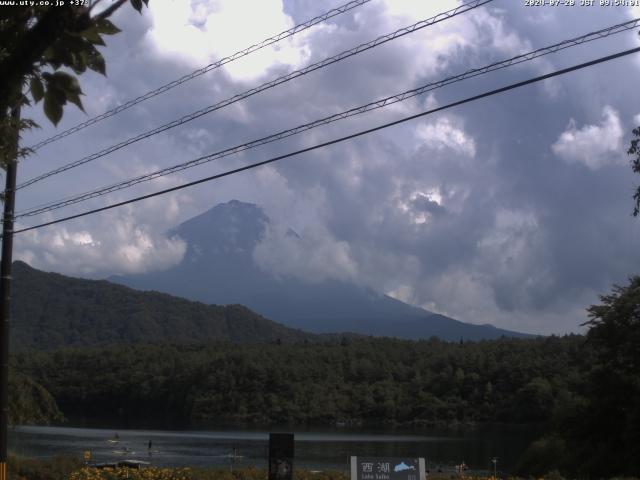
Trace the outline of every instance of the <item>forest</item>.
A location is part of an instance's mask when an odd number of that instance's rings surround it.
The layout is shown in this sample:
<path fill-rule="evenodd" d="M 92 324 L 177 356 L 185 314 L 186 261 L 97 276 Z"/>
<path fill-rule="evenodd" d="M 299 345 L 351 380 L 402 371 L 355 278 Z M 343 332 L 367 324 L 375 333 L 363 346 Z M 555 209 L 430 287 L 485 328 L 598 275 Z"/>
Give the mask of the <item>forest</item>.
<path fill-rule="evenodd" d="M 507 339 L 472 343 L 446 343 L 436 339 L 415 342 L 391 339 L 344 340 L 340 343 L 286 345 L 275 343 L 267 345 L 241 345 L 226 343 L 187 346 L 166 344 L 73 349 L 15 354 L 14 365 L 49 391 L 64 413 L 130 418 L 150 417 L 155 420 L 186 423 L 194 421 L 227 420 L 236 422 L 332 424 L 338 422 L 361 423 L 377 422 L 415 425 L 490 422 L 522 423 L 547 421 L 556 410 L 570 405 L 581 385 L 589 360 L 583 354 L 584 338 L 579 336 L 530 340 Z"/>
<path fill-rule="evenodd" d="M 348 338 L 312 341 L 305 339 L 289 345 L 277 339 L 267 344 L 242 344 L 223 342 L 200 344 L 139 344 L 16 352 L 11 358 L 12 372 L 22 378 L 23 392 L 34 392 L 49 403 L 53 415 L 93 416 L 120 423 L 143 419 L 172 424 L 219 422 L 274 424 L 380 424 L 422 427 L 501 423 L 542 425 L 547 434 L 532 444 L 520 462 L 523 473 L 543 474 L 553 467 L 571 474 L 593 476 L 636 475 L 640 448 L 640 277 L 633 277 L 628 287 L 616 287 L 597 304 L 589 308 L 588 334 L 469 342 L 446 342 L 436 339 L 413 341 L 385 338 Z"/>

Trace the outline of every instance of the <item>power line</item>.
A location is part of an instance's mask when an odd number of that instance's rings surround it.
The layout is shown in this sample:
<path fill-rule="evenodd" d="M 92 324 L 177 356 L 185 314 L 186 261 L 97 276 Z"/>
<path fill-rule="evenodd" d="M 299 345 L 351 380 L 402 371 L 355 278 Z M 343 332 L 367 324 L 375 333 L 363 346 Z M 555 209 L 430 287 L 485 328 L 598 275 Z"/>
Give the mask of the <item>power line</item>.
<path fill-rule="evenodd" d="M 301 32 L 315 25 L 367 3 L 372 0 L 353 0 L 289 29 L 221 59 L 213 63 L 192 72 L 164 85 L 135 98 L 127 102 L 42 141 L 30 147 L 34 151 L 48 144 L 77 132 L 102 120 L 109 118 L 138 104 L 170 90 L 182 84 L 220 67 Z"/>
<path fill-rule="evenodd" d="M 217 103 L 209 106 L 149 131 L 126 140 L 117 144 L 26 181 L 17 186 L 17 189 L 21 189 L 52 176 L 92 161 L 144 139 L 176 127 L 264 91 L 284 83 L 363 52 L 395 39 L 456 16 L 493 1 L 494 0 L 474 0 L 457 7 L 386 35 L 381 36 L 369 42 L 361 44 L 353 48 L 280 77 Z"/>
<path fill-rule="evenodd" d="M 365 130 L 272 158 L 180 185 L 120 202 L 33 226 L 15 230 L 14 234 L 28 231 L 86 216 L 147 199 L 225 177 L 291 157 L 352 139 L 440 111 L 508 91 L 571 72 L 635 53 L 640 52 L 640 47 L 631 49 L 559 70 L 512 84 L 439 107 Z"/>
<path fill-rule="evenodd" d="M 16 218 L 33 216 L 58 209 L 104 195 L 148 181 L 190 168 L 263 145 L 283 139 L 317 127 L 394 104 L 450 84 L 532 60 L 552 53 L 619 33 L 635 28 L 640 24 L 640 19 L 635 19 L 545 47 L 479 68 L 469 70 L 461 74 L 426 84 L 426 85 L 391 96 L 286 130 L 255 140 L 210 154 L 182 163 L 87 192 L 33 207 L 17 213 Z"/>

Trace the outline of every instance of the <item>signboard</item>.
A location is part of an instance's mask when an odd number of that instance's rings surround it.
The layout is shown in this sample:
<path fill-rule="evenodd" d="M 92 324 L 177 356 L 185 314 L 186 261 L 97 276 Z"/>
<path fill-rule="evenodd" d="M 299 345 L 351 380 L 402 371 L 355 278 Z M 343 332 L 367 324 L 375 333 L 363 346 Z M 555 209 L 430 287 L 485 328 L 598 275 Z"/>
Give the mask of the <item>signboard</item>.
<path fill-rule="evenodd" d="M 351 480 L 426 480 L 425 467 L 425 458 L 382 457 L 359 457 L 351 456 Z"/>
<path fill-rule="evenodd" d="M 287 433 L 270 433 L 269 444 L 269 480 L 292 480 L 294 452 L 294 435 Z"/>

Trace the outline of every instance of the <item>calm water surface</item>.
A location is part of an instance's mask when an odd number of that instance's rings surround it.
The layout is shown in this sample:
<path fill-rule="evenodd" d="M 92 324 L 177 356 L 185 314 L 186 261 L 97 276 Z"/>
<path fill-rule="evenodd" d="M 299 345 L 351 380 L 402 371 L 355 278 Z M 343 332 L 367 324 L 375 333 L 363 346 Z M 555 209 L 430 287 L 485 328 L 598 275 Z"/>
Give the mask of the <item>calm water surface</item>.
<path fill-rule="evenodd" d="M 212 466 L 265 467 L 267 462 L 269 432 L 295 432 L 295 466 L 317 470 L 332 469 L 348 471 L 349 456 L 393 456 L 426 457 L 430 469 L 447 471 L 464 460 L 473 470 L 490 470 L 490 458 L 499 457 L 498 469 L 508 471 L 513 468 L 519 457 L 536 435 L 531 429 L 496 427 L 451 432 L 380 430 L 354 430 L 338 428 L 316 429 L 283 428 L 257 429 L 185 430 L 179 431 L 165 430 L 81 428 L 30 426 L 19 426 L 9 432 L 9 447 L 12 452 L 29 457 L 48 457 L 58 455 L 81 455 L 84 450 L 91 450 L 93 462 L 104 462 L 129 458 L 148 461 L 157 466 Z M 230 457 L 235 447 L 238 457 L 233 461 Z M 150 453 L 148 447 L 150 440 L 152 444 Z"/>

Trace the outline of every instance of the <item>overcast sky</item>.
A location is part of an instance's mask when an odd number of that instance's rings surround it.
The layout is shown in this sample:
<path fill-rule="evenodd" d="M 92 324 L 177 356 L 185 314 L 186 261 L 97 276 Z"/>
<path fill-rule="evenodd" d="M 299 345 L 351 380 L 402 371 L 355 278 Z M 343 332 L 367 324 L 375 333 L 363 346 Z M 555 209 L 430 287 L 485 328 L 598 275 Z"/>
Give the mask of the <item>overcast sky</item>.
<path fill-rule="evenodd" d="M 16 236 L 14 256 L 44 270 L 94 278 L 167 268 L 180 261 L 186 247 L 181 239 L 166 236 L 171 227 L 220 203 L 234 199 L 259 204 L 275 224 L 254 255 L 263 268 L 312 279 L 340 278 L 366 285 L 418 306 L 466 321 L 537 333 L 580 332 L 586 308 L 612 285 L 640 272 L 640 220 L 632 218 L 632 193 L 640 178 L 632 173 L 627 151 L 632 129 L 640 124 L 640 54 L 418 119 L 371 135 L 217 181 L 107 212 Z M 302 77 L 98 160 L 19 191 L 17 210 L 85 191 L 232 146 L 443 78 L 639 16 L 640 10 L 623 7 L 526 7 L 523 0 L 495 0 L 490 4 Z M 340 1 L 279 0 L 153 0 L 141 16 L 126 5 L 113 20 L 124 32 L 107 40 L 107 78 L 89 72 L 81 77 L 86 115 L 71 105 L 57 129 L 42 117 L 40 105 L 27 113 L 44 127 L 24 137 L 27 146 L 225 56 L 340 5 Z M 363 6 L 204 76 L 44 148 L 20 164 L 20 182 L 241 92 L 273 78 L 458 5 L 457 1 L 373 0 Z M 164 188 L 370 127 L 491 89 L 639 44 L 637 31 L 631 31 L 440 89 L 394 106 L 363 115 L 26 222 L 24 226 Z M 295 229 L 304 240 L 296 243 L 281 238 L 287 227 Z"/>

